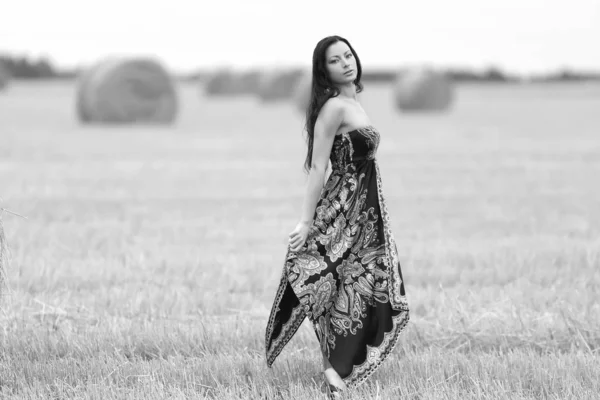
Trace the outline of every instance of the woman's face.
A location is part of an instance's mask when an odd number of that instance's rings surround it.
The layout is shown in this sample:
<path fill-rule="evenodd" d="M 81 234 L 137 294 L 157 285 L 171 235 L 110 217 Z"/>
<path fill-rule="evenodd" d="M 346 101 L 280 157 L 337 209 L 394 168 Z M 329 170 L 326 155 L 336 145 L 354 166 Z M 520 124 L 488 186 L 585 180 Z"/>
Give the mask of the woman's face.
<path fill-rule="evenodd" d="M 356 61 L 352 52 L 347 44 L 341 40 L 327 47 L 325 62 L 330 79 L 336 84 L 346 84 L 352 82 L 356 79 L 357 73 Z"/>

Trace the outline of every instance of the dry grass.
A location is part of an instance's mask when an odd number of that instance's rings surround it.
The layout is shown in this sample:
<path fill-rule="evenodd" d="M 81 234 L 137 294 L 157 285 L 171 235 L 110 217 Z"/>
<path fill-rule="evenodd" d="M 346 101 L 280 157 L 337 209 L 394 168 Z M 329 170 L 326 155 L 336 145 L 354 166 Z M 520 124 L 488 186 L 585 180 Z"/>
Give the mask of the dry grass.
<path fill-rule="evenodd" d="M 2 218 L 4 209 L 0 209 L 0 306 L 6 295 L 8 281 L 7 280 L 7 274 L 8 262 L 9 258 L 8 251 L 9 251 L 5 234 L 2 222 Z"/>
<path fill-rule="evenodd" d="M 18 217 L 25 218 L 19 214 L 13 212 L 4 208 L 0 208 L 0 307 L 4 305 L 5 297 L 9 295 L 9 283 L 7 271 L 9 267 L 10 255 L 10 250 L 4 230 L 2 219 L 5 214 L 11 214 Z M 0 197 L 0 204 L 2 203 L 2 199 Z"/>
<path fill-rule="evenodd" d="M 263 107 L 250 100 L 198 100 L 196 87 L 183 88 L 184 110 L 176 128 L 80 128 L 73 114 L 73 86 L 14 85 L 9 96 L 0 98 L 0 124 L 5 127 L 0 156 L 0 194 L 6 206 L 29 218 L 3 218 L 13 257 L 8 274 L 13 292 L 1 316 L 0 391 L 4 398 L 40 398 L 125 399 L 129 398 L 302 399 L 324 398 L 313 381 L 319 371 L 316 341 L 310 328 L 304 325 L 270 371 L 264 363 L 264 329 L 285 254 L 285 238 L 297 219 L 303 194 L 301 121 L 292 104 Z M 379 157 L 384 184 L 412 310 L 411 321 L 393 357 L 350 398 L 467 399 L 594 399 L 600 391 L 600 306 L 597 300 L 600 289 L 600 188 L 594 183 L 600 171 L 599 123 L 596 115 L 600 101 L 586 89 L 559 86 L 553 89 L 463 87 L 454 113 L 437 117 L 395 115 L 388 88 L 366 87 L 364 105 L 383 136 Z"/>

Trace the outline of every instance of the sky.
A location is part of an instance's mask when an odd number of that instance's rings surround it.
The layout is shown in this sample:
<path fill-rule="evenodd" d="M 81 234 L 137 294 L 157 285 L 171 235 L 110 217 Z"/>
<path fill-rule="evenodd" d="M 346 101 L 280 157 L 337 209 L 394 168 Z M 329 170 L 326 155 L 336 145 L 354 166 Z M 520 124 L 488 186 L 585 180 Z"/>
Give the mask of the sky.
<path fill-rule="evenodd" d="M 162 0 L 18 0 L 2 2 L 0 26 L 0 52 L 48 58 L 58 67 L 86 67 L 109 55 L 155 56 L 174 71 L 186 72 L 213 66 L 249 67 L 279 65 L 305 67 L 310 66 L 314 47 L 321 37 L 339 35 L 348 39 L 358 54 L 364 68 L 421 65 L 480 69 L 495 66 L 521 74 L 545 72 L 563 68 L 600 71 L 600 0 L 363 0 L 359 1 L 321 0 Z"/>

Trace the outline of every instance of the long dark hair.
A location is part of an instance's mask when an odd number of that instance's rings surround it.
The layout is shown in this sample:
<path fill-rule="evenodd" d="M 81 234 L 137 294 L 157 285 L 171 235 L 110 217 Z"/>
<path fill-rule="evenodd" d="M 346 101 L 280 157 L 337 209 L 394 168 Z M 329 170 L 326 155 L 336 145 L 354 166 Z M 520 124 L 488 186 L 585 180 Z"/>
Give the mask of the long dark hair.
<path fill-rule="evenodd" d="M 326 52 L 330 45 L 340 41 L 346 43 L 351 51 L 356 61 L 357 71 L 357 76 L 354 82 L 357 93 L 361 92 L 363 87 L 360 81 L 362 73 L 362 69 L 360 61 L 355 51 L 346 38 L 335 35 L 326 37 L 318 42 L 313 52 L 311 94 L 306 113 L 305 129 L 307 134 L 307 139 L 308 151 L 304 166 L 305 171 L 308 173 L 311 169 L 314 137 L 314 128 L 319 113 L 322 107 L 329 98 L 335 97 L 340 94 L 340 90 L 332 81 L 329 76 L 326 65 Z"/>

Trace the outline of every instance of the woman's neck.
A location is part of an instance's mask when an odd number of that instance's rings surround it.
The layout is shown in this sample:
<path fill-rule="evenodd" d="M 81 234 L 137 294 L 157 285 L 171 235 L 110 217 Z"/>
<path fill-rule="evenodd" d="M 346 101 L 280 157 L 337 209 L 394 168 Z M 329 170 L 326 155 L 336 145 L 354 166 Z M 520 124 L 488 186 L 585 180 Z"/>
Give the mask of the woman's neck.
<path fill-rule="evenodd" d="M 339 87 L 340 91 L 340 96 L 342 96 L 352 100 L 357 100 L 356 85 L 352 82 L 349 83 L 344 85 L 340 85 Z"/>

